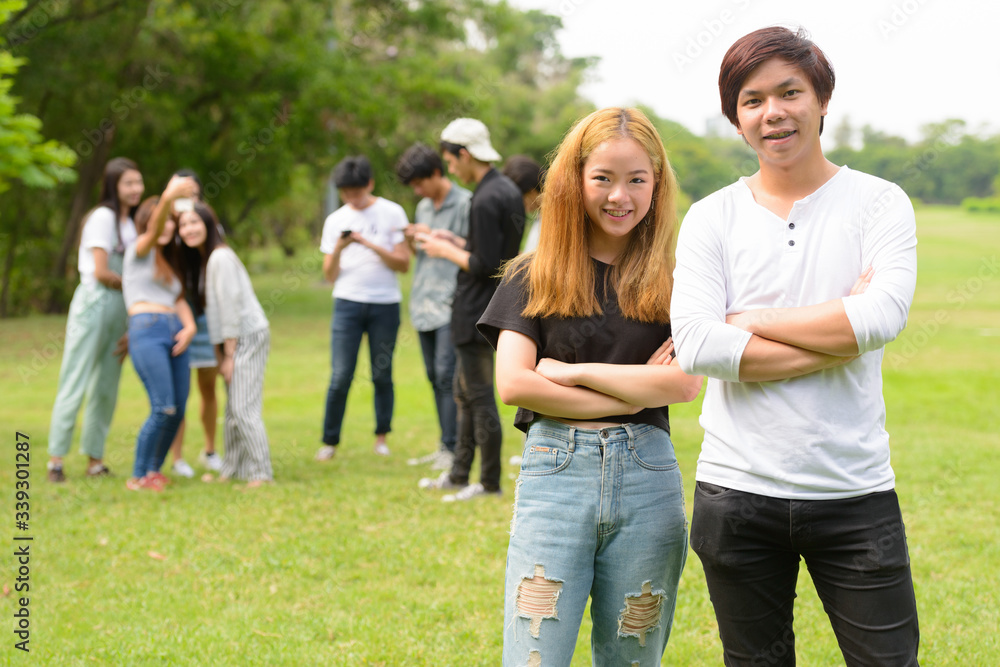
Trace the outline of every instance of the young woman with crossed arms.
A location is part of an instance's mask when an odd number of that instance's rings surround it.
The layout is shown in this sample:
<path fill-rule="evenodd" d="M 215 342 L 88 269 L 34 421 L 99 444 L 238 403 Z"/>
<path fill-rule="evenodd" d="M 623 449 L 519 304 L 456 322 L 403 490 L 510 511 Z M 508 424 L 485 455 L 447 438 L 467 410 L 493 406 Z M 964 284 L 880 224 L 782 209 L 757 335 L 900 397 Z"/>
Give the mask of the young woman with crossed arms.
<path fill-rule="evenodd" d="M 684 374 L 673 359 L 669 314 L 675 232 L 675 182 L 658 133 L 639 110 L 614 108 L 597 111 L 579 122 L 564 139 L 548 171 L 541 212 L 545 221 L 536 252 L 517 257 L 505 269 L 503 280 L 478 326 L 497 350 L 496 382 L 502 401 L 519 407 L 514 424 L 527 432 L 516 493 L 507 561 L 503 665 L 569 665 L 587 600 L 591 598 L 593 660 L 596 665 L 659 664 L 671 628 L 678 584 L 687 549 L 682 481 L 669 433 L 668 404 L 693 400 L 700 390 L 702 378 Z"/>

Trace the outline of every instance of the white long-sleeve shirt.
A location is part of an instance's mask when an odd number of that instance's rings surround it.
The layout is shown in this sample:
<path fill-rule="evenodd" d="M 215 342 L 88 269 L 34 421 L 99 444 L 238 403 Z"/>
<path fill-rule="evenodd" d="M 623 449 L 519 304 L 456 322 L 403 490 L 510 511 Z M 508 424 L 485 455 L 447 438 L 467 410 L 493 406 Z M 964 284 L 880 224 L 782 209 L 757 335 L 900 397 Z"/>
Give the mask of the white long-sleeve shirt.
<path fill-rule="evenodd" d="M 884 345 L 895 338 L 905 325 L 916 281 L 916 245 L 914 213 L 909 199 L 897 185 L 844 167 L 820 188 L 794 205 L 786 221 L 757 203 L 743 179 L 691 206 L 679 234 L 671 311 L 673 334 L 680 365 L 687 373 L 709 375 L 700 423 L 706 432 L 695 479 L 772 497 L 799 499 L 842 499 L 894 488 L 880 372 Z M 725 323 L 726 315 L 753 309 L 809 306 L 841 297 L 862 356 L 844 365 L 795 378 L 771 382 L 738 382 L 740 361 L 751 334 Z M 859 275 L 869 266 L 875 268 L 871 283 L 863 295 L 847 296 Z"/>
<path fill-rule="evenodd" d="M 223 343 L 225 339 L 232 338 L 238 339 L 269 327 L 269 323 L 254 290 L 249 276 L 244 266 L 233 250 L 226 246 L 216 248 L 209 257 L 206 267 L 205 295 L 206 299 L 205 312 L 210 341 L 214 345 Z"/>

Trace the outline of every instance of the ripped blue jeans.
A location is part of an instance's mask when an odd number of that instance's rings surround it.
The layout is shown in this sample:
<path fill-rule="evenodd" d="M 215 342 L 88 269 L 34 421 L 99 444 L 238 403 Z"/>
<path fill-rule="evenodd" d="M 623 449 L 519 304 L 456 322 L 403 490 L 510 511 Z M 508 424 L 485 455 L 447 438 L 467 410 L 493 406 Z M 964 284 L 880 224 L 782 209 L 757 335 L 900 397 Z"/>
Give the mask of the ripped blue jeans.
<path fill-rule="evenodd" d="M 687 555 L 687 531 L 681 475 L 668 432 L 654 426 L 633 423 L 607 429 L 578 429 L 543 418 L 530 425 L 524 446 L 520 475 L 517 482 L 506 569 L 503 664 L 507 667 L 570 665 L 587 599 L 591 599 L 593 665 L 659 665 L 672 627 L 678 583 Z"/>
<path fill-rule="evenodd" d="M 187 350 L 177 356 L 172 355 L 174 337 L 183 327 L 175 314 L 155 313 L 143 313 L 129 316 L 129 352 L 135 369 L 145 387 L 150 400 L 151 412 L 138 434 L 133 475 L 138 478 L 160 470 L 180 424 L 183 420 L 190 384 L 190 373 Z"/>

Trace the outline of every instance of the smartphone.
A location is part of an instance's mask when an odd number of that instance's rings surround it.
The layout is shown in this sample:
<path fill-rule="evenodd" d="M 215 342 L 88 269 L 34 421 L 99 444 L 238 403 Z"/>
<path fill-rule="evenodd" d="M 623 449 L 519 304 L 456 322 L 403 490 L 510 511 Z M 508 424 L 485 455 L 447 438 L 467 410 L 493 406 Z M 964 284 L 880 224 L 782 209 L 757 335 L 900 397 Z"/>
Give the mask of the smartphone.
<path fill-rule="evenodd" d="M 175 211 L 179 213 L 193 210 L 193 200 L 189 198 L 179 198 L 174 201 L 173 207 Z"/>
<path fill-rule="evenodd" d="M 343 230 L 341 233 L 341 238 L 346 238 L 352 234 L 352 230 Z"/>

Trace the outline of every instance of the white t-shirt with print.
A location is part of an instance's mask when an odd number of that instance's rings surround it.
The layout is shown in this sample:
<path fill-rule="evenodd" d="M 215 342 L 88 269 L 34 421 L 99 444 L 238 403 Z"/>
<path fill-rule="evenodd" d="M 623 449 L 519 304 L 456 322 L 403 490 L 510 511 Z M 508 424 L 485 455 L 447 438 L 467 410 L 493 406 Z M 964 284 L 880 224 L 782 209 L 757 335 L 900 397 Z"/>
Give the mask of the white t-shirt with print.
<path fill-rule="evenodd" d="M 400 302 L 402 297 L 396 275 L 373 250 L 355 242 L 348 245 L 341 254 L 340 269 L 333 291 L 333 297 L 363 303 L 387 304 Z M 362 210 L 357 210 L 348 205 L 343 206 L 329 215 L 324 223 L 320 247 L 321 253 L 331 254 L 343 230 L 349 230 L 360 233 L 367 240 L 390 251 L 405 240 L 403 231 L 408 224 L 406 213 L 398 204 L 379 197 L 374 203 Z"/>

